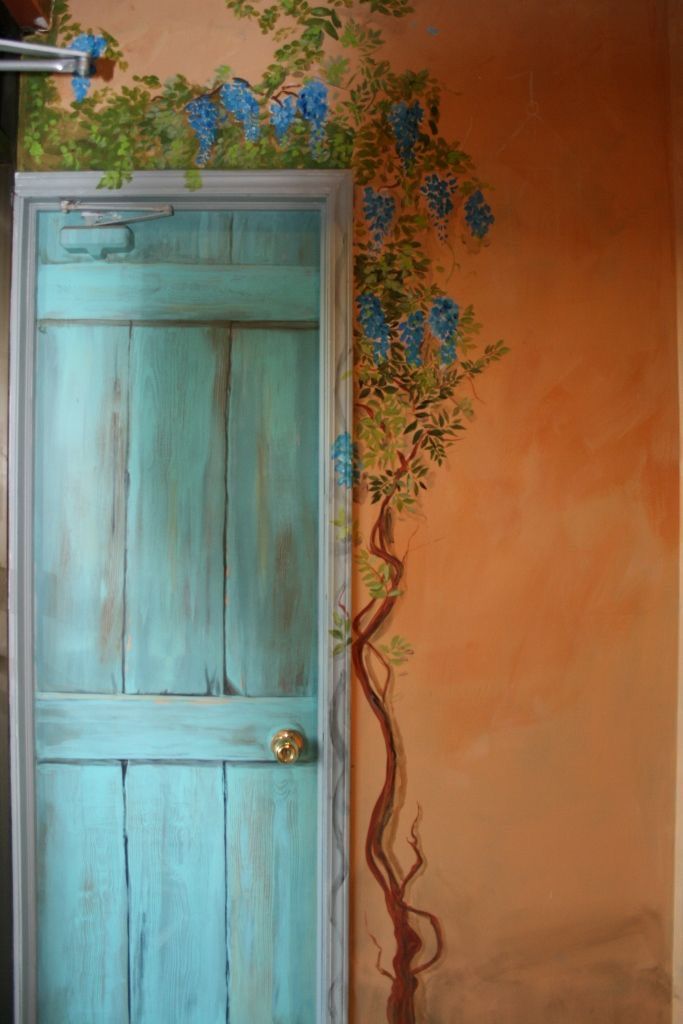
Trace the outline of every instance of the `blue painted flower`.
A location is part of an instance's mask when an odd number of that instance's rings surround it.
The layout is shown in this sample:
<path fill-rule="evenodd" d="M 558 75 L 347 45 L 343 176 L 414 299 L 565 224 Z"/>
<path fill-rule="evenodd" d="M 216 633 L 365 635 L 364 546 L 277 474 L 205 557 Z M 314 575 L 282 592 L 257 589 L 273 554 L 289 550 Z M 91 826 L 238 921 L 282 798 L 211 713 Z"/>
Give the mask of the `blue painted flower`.
<path fill-rule="evenodd" d="M 400 337 L 406 348 L 406 361 L 411 365 L 422 365 L 421 347 L 424 339 L 425 327 L 425 317 L 423 311 L 419 310 L 408 315 L 406 319 L 400 322 L 398 328 Z"/>
<path fill-rule="evenodd" d="M 298 111 L 311 127 L 310 143 L 312 151 L 321 146 L 324 140 L 324 128 L 328 113 L 328 88 L 322 81 L 314 79 L 305 84 L 298 95 L 297 104 Z"/>
<path fill-rule="evenodd" d="M 388 114 L 388 119 L 395 137 L 397 151 L 404 168 L 408 168 L 414 161 L 414 149 L 419 133 L 419 127 L 424 115 L 423 110 L 419 102 L 415 100 L 410 106 L 404 101 L 392 104 Z"/>
<path fill-rule="evenodd" d="M 85 98 L 89 89 L 91 80 L 90 76 L 82 76 L 75 73 L 72 76 L 71 82 L 72 88 L 76 102 L 82 102 Z"/>
<path fill-rule="evenodd" d="M 481 190 L 477 190 L 469 196 L 465 204 L 465 219 L 473 236 L 477 238 L 481 239 L 488 233 L 490 226 L 494 223 L 495 219 L 490 206 L 485 200 Z"/>
<path fill-rule="evenodd" d="M 217 137 L 219 114 L 217 106 L 208 96 L 204 95 L 197 98 L 188 103 L 186 109 L 190 126 L 196 137 L 199 144 L 199 151 L 195 160 L 196 164 L 201 167 L 205 166 L 210 156 Z"/>
<path fill-rule="evenodd" d="M 456 349 L 457 335 L 457 329 L 459 318 L 459 306 L 452 299 L 445 297 L 440 297 L 434 300 L 429 316 L 429 325 L 433 333 L 441 343 L 440 355 L 442 364 L 449 365 L 453 363 L 457 357 Z"/>
<path fill-rule="evenodd" d="M 357 297 L 357 301 L 360 322 L 366 337 L 375 342 L 373 352 L 375 363 L 386 358 L 389 350 L 389 329 L 380 300 L 373 294 L 366 292 Z"/>
<path fill-rule="evenodd" d="M 104 37 L 83 33 L 71 41 L 68 48 L 87 53 L 92 57 L 93 61 L 99 58 L 106 51 L 107 42 Z M 76 102 L 82 102 L 90 88 L 91 74 L 85 76 L 73 73 L 71 82 Z M 90 72 L 94 72 L 94 63 L 91 63 Z"/>
<path fill-rule="evenodd" d="M 352 441 L 351 436 L 347 431 L 338 435 L 332 447 L 331 456 L 334 462 L 337 484 L 348 488 L 358 481 L 360 473 L 360 465 L 357 453 L 357 447 Z"/>
<path fill-rule="evenodd" d="M 241 79 L 236 79 L 223 85 L 220 91 L 220 98 L 227 111 L 233 116 L 235 120 L 243 126 L 245 139 L 254 142 L 260 138 L 259 111 L 259 104 L 248 83 Z"/>
<path fill-rule="evenodd" d="M 363 212 L 370 229 L 374 246 L 380 248 L 385 237 L 390 229 L 394 216 L 396 204 L 393 196 L 383 194 L 370 187 L 365 187 L 363 194 Z"/>
<path fill-rule="evenodd" d="M 443 242 L 447 239 L 447 220 L 454 207 L 452 197 L 457 188 L 457 179 L 452 176 L 441 178 L 438 174 L 433 173 L 426 176 L 420 191 L 425 198 L 432 218 L 436 226 L 439 237 Z"/>
<path fill-rule="evenodd" d="M 295 118 L 297 105 L 295 98 L 291 96 L 287 96 L 283 101 L 275 100 L 270 103 L 270 121 L 274 129 L 276 137 L 278 142 L 282 142 Z"/>

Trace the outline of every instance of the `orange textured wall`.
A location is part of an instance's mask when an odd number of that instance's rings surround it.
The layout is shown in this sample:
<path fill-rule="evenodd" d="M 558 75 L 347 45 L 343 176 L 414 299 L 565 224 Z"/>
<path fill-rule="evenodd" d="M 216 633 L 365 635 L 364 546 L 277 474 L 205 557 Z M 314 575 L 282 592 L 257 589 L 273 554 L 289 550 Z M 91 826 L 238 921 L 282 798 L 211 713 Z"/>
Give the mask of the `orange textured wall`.
<path fill-rule="evenodd" d="M 430 866 L 417 890 L 419 904 L 439 909 L 449 934 L 446 962 L 427 982 L 422 1018 L 431 1024 L 522 1024 L 669 1021 L 677 636 L 678 448 L 672 209 L 668 173 L 666 42 L 660 4 L 633 2 L 420 3 L 415 27 L 402 24 L 393 44 L 415 64 L 429 66 L 447 86 L 445 115 L 495 188 L 496 227 L 491 246 L 458 274 L 488 331 L 506 337 L 514 351 L 481 386 L 477 421 L 426 501 L 424 521 L 412 541 L 407 592 L 397 629 L 414 640 L 417 652 L 397 695 L 409 768 L 405 825 L 418 802 L 423 807 L 422 835 Z M 354 996 L 357 1023 L 384 1019 L 369 930 L 381 941 L 383 917 L 358 855 L 355 877 Z M 355 718 L 355 778 L 366 780 L 372 760 L 373 726 L 360 715 Z M 374 787 L 355 786 L 354 821 L 361 835 Z M 424 32 L 428 23 L 440 28 L 437 38 Z"/>
<path fill-rule="evenodd" d="M 406 832 L 419 803 L 428 868 L 415 885 L 416 901 L 438 911 L 445 925 L 448 953 L 437 970 L 422 977 L 420 1024 L 659 1024 L 670 1019 L 677 629 L 678 455 L 673 216 L 669 173 L 667 47 L 664 3 L 650 0 L 417 0 L 412 17 L 382 25 L 393 64 L 428 68 L 442 80 L 444 134 L 460 139 L 492 186 L 497 221 L 490 246 L 455 271 L 448 288 L 474 301 L 489 338 L 504 337 L 513 350 L 480 384 L 476 421 L 424 502 L 423 516 L 404 533 L 410 548 L 407 591 L 395 628 L 411 640 L 417 653 L 398 679 L 396 702 L 409 769 L 404 783 Z M 250 78 L 268 57 L 261 36 L 229 16 L 220 0 L 72 0 L 74 17 L 117 35 L 134 72 L 204 79 L 221 63 Z M 361 852 L 367 817 L 380 780 L 378 737 L 367 710 L 354 703 L 352 1008 L 354 1024 L 374 1024 L 385 1019 L 386 983 L 375 968 L 376 949 L 386 937 L 386 918 Z"/>

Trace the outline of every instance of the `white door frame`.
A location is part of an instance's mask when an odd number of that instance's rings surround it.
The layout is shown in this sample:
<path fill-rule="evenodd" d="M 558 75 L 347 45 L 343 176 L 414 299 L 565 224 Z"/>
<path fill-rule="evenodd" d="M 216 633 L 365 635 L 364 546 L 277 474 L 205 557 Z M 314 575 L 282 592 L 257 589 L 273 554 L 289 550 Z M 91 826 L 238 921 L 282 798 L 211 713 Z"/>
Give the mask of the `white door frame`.
<path fill-rule="evenodd" d="M 350 596 L 350 561 L 347 542 L 337 543 L 333 521 L 343 506 L 350 522 L 350 492 L 337 484 L 330 452 L 335 436 L 351 428 L 351 288 L 352 180 L 350 171 L 290 171 L 204 172 L 202 190 L 188 192 L 183 172 L 138 172 L 120 191 L 99 191 L 100 172 L 19 173 L 16 177 L 10 357 L 9 502 L 9 613 L 11 761 L 12 783 L 15 996 L 15 1024 L 36 1024 L 36 880 L 33 704 L 32 511 L 33 394 L 37 218 L 40 211 L 58 209 L 62 199 L 96 200 L 123 210 L 129 202 L 162 200 L 179 210 L 319 208 L 321 215 L 321 312 L 320 437 L 321 523 L 319 595 L 319 819 L 318 1024 L 346 1024 L 348 1012 L 348 688 L 349 670 L 347 653 L 333 656 L 329 629 L 337 599 Z"/>

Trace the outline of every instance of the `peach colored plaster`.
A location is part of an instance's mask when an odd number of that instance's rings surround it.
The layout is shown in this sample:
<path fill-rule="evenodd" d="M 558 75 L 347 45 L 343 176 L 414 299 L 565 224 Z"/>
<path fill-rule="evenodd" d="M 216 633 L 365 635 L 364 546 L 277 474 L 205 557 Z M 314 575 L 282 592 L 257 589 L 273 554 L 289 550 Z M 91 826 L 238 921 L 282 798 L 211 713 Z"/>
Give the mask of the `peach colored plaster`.
<path fill-rule="evenodd" d="M 440 912 L 447 934 L 447 958 L 425 982 L 420 1024 L 659 1024 L 670 1019 L 677 619 L 677 404 L 672 209 L 668 174 L 666 40 L 658 0 L 418 0 L 413 17 L 382 23 L 394 65 L 431 68 L 444 85 L 444 134 L 460 139 L 496 190 L 492 198 L 497 219 L 490 247 L 455 271 L 449 286 L 453 296 L 475 301 L 487 338 L 505 337 L 513 351 L 478 388 L 478 418 L 426 500 L 421 520 L 403 532 L 410 547 L 407 594 L 395 626 L 415 645 L 416 655 L 399 679 L 396 700 L 408 762 L 405 828 L 419 801 L 428 869 L 416 885 L 417 902 Z M 117 35 L 135 71 L 205 80 L 220 63 L 252 76 L 268 56 L 260 35 L 225 13 L 221 0 L 72 1 L 74 16 Z M 355 1024 L 383 1021 L 386 984 L 373 967 L 387 922 L 363 860 L 362 839 L 379 774 L 375 725 L 359 702 L 354 707 L 352 1007 Z"/>

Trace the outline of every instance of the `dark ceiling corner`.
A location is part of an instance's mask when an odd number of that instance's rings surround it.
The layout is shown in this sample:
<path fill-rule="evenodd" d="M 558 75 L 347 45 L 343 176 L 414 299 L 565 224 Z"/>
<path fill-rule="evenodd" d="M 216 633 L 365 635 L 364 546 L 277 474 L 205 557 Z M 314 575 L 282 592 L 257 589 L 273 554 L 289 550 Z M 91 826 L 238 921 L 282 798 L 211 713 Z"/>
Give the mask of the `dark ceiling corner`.
<path fill-rule="evenodd" d="M 21 32 L 26 33 L 47 28 L 51 19 L 52 0 L 4 0 L 3 6 L 11 19 Z"/>
<path fill-rule="evenodd" d="M 0 165 L 15 164 L 18 110 L 18 74 L 14 72 L 0 72 Z M 18 39 L 22 37 L 22 32 L 11 11 L 11 7 L 25 8 L 29 5 L 15 2 L 11 3 L 0 1 L 0 38 L 11 39 Z M 0 54 L 0 62 L 5 58 L 13 58 L 14 54 Z"/>

